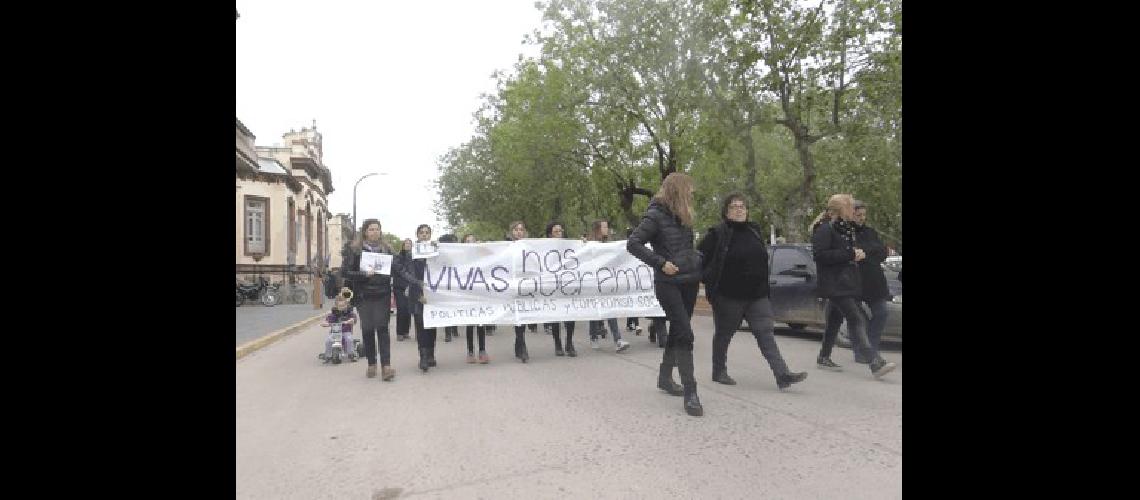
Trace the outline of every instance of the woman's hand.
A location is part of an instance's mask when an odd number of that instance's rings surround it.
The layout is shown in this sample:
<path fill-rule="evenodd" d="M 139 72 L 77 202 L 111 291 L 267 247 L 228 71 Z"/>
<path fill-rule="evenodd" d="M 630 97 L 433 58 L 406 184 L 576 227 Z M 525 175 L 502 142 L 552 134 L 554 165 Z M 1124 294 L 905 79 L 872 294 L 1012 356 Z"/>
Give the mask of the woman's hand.
<path fill-rule="evenodd" d="M 427 303 L 425 295 L 420 295 L 422 296 L 419 296 L 418 300 L 421 304 L 425 304 Z"/>
<path fill-rule="evenodd" d="M 679 272 L 679 268 L 669 261 L 668 261 L 662 266 L 662 271 L 666 274 L 672 276 Z"/>

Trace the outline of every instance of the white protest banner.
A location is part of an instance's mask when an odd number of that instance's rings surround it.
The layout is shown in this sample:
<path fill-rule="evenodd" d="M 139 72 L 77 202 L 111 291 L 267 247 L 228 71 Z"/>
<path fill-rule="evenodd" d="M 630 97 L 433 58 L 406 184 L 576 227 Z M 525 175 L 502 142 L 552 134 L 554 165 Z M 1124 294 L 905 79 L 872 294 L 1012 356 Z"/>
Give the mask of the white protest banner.
<path fill-rule="evenodd" d="M 360 263 L 360 272 L 370 273 L 374 268 L 379 274 L 390 275 L 393 256 L 389 254 L 385 254 L 376 252 L 366 252 L 362 252 Z"/>
<path fill-rule="evenodd" d="M 438 255 L 438 245 L 430 241 L 420 241 L 413 244 L 413 259 L 422 259 L 433 258 Z"/>
<path fill-rule="evenodd" d="M 654 294 L 653 270 L 626 251 L 625 242 L 604 243 L 565 239 L 528 239 L 511 242 L 497 242 L 477 244 L 440 244 L 438 257 L 426 261 L 424 324 L 427 328 L 449 326 L 489 324 L 520 324 L 632 317 L 652 317 L 665 315 Z"/>

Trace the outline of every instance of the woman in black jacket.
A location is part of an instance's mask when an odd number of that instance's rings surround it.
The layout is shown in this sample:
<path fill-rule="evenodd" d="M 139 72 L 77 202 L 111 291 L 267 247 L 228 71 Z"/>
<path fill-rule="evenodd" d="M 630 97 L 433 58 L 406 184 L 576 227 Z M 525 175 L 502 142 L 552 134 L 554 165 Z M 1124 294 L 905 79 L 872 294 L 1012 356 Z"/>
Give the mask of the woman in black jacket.
<path fill-rule="evenodd" d="M 515 344 L 514 348 L 516 357 L 525 364 L 529 358 L 525 341 L 525 332 L 528 325 L 516 325 L 514 329 L 516 336 Z M 527 230 L 523 221 L 514 221 L 509 226 L 507 237 L 507 241 L 515 241 L 523 239 L 527 237 Z"/>
<path fill-rule="evenodd" d="M 866 206 L 862 201 L 854 200 L 854 214 L 855 232 L 858 244 L 866 252 L 866 258 L 858 263 L 862 279 L 862 300 L 872 312 L 866 333 L 872 350 L 877 353 L 882 333 L 889 315 L 888 303 L 892 298 L 882 266 L 888 255 L 888 250 L 875 229 L 866 224 Z M 856 363 L 869 364 L 873 357 L 870 353 L 862 351 L 857 344 L 852 347 Z"/>
<path fill-rule="evenodd" d="M 553 338 L 555 348 L 555 356 L 563 356 L 576 357 L 577 355 L 572 339 L 576 324 L 574 321 L 566 321 L 561 323 L 557 322 L 547 323 L 543 326 L 547 326 Z M 558 222 L 551 222 L 546 226 L 545 234 L 547 238 L 555 238 L 560 239 L 565 237 L 565 231 L 563 225 Z M 565 326 L 566 335 L 565 352 L 561 340 L 561 326 Z"/>
<path fill-rule="evenodd" d="M 426 266 L 426 260 L 422 259 L 412 259 L 411 273 L 418 282 L 409 283 L 408 292 L 408 298 L 413 310 L 413 317 L 417 334 L 417 341 L 420 358 L 419 367 L 425 374 L 430 367 L 438 366 L 434 356 L 437 335 L 436 328 L 424 329 L 423 305 L 426 301 L 422 284 Z M 428 224 L 422 224 L 417 227 L 416 234 L 418 242 L 426 242 L 431 241 L 432 230 Z"/>
<path fill-rule="evenodd" d="M 393 288 L 397 309 L 396 327 L 397 331 L 397 341 L 403 341 L 408 339 L 411 325 L 411 312 L 412 308 L 407 296 L 408 283 L 401 276 L 393 275 Z M 393 267 L 407 268 L 411 266 L 412 239 L 405 239 L 402 244 L 402 248 L 393 261 Z"/>
<path fill-rule="evenodd" d="M 640 223 L 627 240 L 627 251 L 654 269 L 654 286 L 656 296 L 669 321 L 670 329 L 659 370 L 658 387 L 672 395 L 683 395 L 683 405 L 686 412 L 693 416 L 703 415 L 703 409 L 697 394 L 692 353 L 694 338 L 690 323 L 701 277 L 701 258 L 693 246 L 692 217 L 693 180 L 685 173 L 675 172 L 667 176 L 649 205 Z M 682 383 L 681 391 L 672 380 L 672 366 L 677 367 Z M 652 251 L 645 247 L 646 242 L 652 245 Z"/>
<path fill-rule="evenodd" d="M 392 283 L 389 275 L 381 274 L 375 269 L 360 270 L 360 263 L 363 251 L 393 255 L 392 248 L 383 241 L 380 222 L 375 219 L 367 219 L 363 223 L 359 232 L 350 245 L 346 247 L 341 273 L 353 293 L 352 305 L 359 311 L 361 321 L 364 351 L 368 361 L 366 376 L 373 379 L 376 375 L 377 367 L 377 344 L 378 342 L 383 381 L 390 381 L 394 376 L 394 371 L 391 367 L 389 328 L 390 304 L 392 289 Z M 394 264 L 392 268 L 393 274 L 399 270 Z"/>
<path fill-rule="evenodd" d="M 840 324 L 845 318 L 853 341 L 866 352 L 873 351 L 866 336 L 863 315 L 858 303 L 862 295 L 862 277 L 857 264 L 866 258 L 866 252 L 858 246 L 853 221 L 854 213 L 852 196 L 846 194 L 836 194 L 829 198 L 826 212 L 818 216 L 812 238 L 813 257 L 817 264 L 818 281 L 817 290 L 818 297 L 829 299 L 823 343 L 816 363 L 820 368 L 838 370 L 839 366 L 829 359 Z M 895 364 L 884 360 L 877 352 L 873 352 L 870 368 L 876 379 L 895 369 Z"/>
<path fill-rule="evenodd" d="M 768 278 L 768 255 L 760 228 L 748 220 L 747 203 L 745 197 L 738 192 L 726 196 L 722 206 L 722 223 L 709 229 L 697 248 L 705 258 L 703 277 L 707 298 L 712 306 L 715 317 L 715 332 L 713 340 L 713 381 L 729 385 L 737 384 L 727 373 L 727 351 L 734 333 L 745 317 L 762 354 L 772 370 L 779 388 L 783 389 L 806 378 L 806 372 L 791 372 L 780 353 L 773 334 L 773 319 Z"/>

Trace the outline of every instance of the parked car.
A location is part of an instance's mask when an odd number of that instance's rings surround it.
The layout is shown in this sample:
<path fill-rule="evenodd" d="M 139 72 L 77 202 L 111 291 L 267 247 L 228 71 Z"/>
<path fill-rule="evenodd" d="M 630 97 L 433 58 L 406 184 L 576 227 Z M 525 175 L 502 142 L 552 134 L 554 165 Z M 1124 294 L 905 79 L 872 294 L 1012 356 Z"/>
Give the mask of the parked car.
<path fill-rule="evenodd" d="M 825 326 L 824 310 L 827 300 L 816 297 L 817 273 L 810 244 L 777 244 L 769 247 L 769 280 L 774 321 L 787 324 L 792 330 L 802 330 L 809 326 L 821 329 Z M 889 315 L 881 340 L 901 342 L 902 310 L 902 286 L 897 279 L 898 271 L 884 265 L 884 270 L 893 299 L 888 303 Z M 851 347 L 846 321 L 840 327 L 837 344 L 843 347 Z M 869 307 L 861 303 L 865 319 L 870 317 Z M 741 329 L 748 329 L 744 324 Z"/>

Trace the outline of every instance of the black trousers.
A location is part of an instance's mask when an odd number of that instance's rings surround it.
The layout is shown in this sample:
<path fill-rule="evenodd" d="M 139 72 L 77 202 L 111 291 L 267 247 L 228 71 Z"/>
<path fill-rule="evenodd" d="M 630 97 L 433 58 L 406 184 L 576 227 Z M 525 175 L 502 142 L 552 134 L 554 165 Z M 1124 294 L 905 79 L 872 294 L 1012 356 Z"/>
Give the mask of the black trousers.
<path fill-rule="evenodd" d="M 377 365 L 377 343 L 379 348 L 381 366 L 391 366 L 390 353 L 389 322 L 390 314 L 390 295 L 384 295 L 378 298 L 362 298 L 359 302 L 358 309 L 361 321 L 364 352 L 369 365 Z"/>
<path fill-rule="evenodd" d="M 411 307 L 406 292 L 406 288 L 394 290 L 397 309 L 396 315 L 396 325 L 397 335 L 406 336 L 409 334 L 412 320 Z"/>
<path fill-rule="evenodd" d="M 656 282 L 655 287 L 655 293 L 658 300 L 666 314 L 669 325 L 668 337 L 666 343 L 666 349 L 675 348 L 692 352 L 694 337 L 690 322 L 699 289 L 698 283 L 680 285 L 668 283 Z"/>
<path fill-rule="evenodd" d="M 434 348 L 436 343 L 436 328 L 425 329 L 423 326 L 424 322 L 423 317 L 423 304 L 416 301 L 414 304 L 414 317 L 417 336 L 417 342 L 419 347 L 424 348 Z"/>

